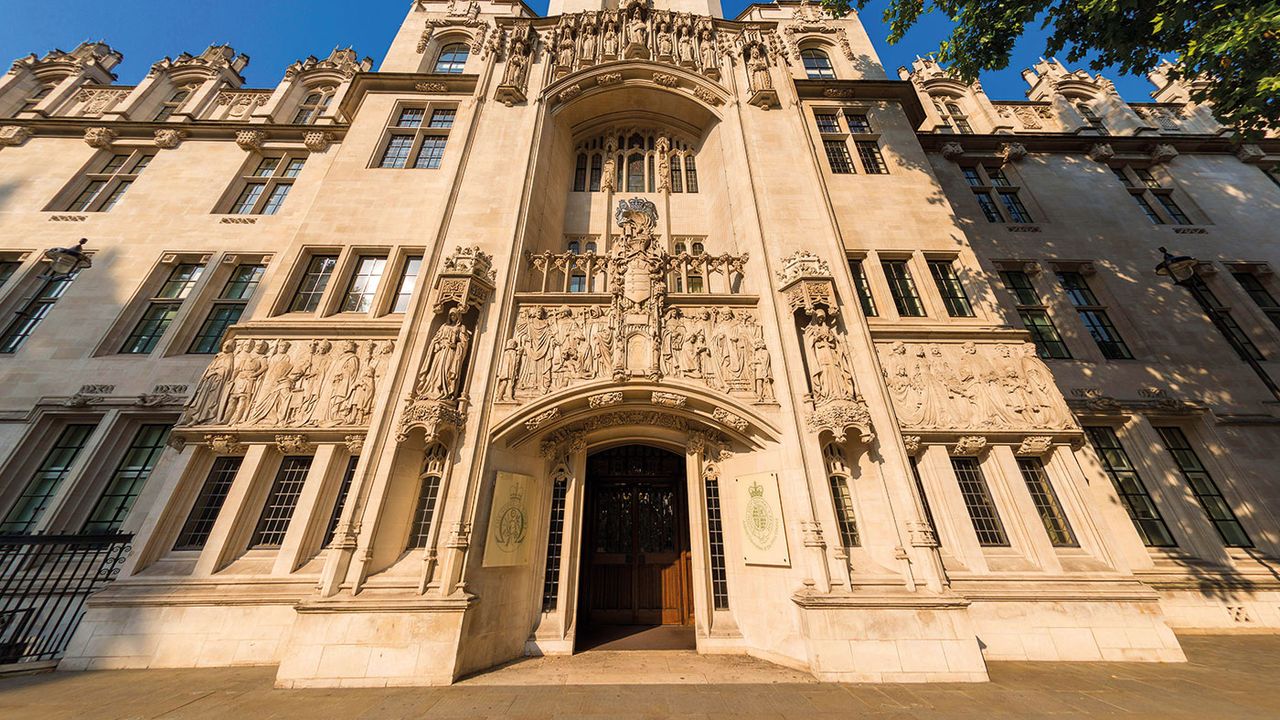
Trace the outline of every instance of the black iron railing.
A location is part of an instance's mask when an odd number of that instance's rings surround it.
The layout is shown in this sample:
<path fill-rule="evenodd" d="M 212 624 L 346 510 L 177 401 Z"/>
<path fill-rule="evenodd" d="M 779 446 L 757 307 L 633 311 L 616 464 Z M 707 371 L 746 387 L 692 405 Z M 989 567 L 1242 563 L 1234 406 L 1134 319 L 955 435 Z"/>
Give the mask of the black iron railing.
<path fill-rule="evenodd" d="M 56 660 L 62 655 L 84 613 L 85 602 L 90 595 L 114 580 L 131 548 L 132 534 L 60 535 L 0 535 L 0 664 Z"/>

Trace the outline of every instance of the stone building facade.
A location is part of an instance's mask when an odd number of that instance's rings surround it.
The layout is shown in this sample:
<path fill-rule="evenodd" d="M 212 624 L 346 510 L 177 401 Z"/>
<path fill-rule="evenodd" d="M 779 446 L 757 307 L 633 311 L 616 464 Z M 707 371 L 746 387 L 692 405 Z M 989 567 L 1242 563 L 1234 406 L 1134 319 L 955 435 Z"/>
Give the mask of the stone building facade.
<path fill-rule="evenodd" d="M 1244 357 L 1271 372 L 1280 349 L 1280 290 L 1273 275 L 1280 141 L 1239 142 L 1162 67 L 1152 72 L 1154 103 L 1124 103 L 1107 80 L 1045 60 L 1027 71 L 1028 100 L 996 101 L 923 59 L 889 79 L 856 16 L 830 20 L 807 3 L 752 5 L 733 21 L 703 0 L 554 0 L 546 18 L 513 1 L 415 0 L 380 69 L 348 49 L 294 63 L 274 89 L 242 86 L 247 57 L 226 46 L 159 61 L 136 87 L 113 83 L 121 54 L 101 43 L 19 59 L 0 81 L 0 507 L 4 532 L 133 532 L 134 550 L 116 582 L 94 598 L 62 662 L 63 669 L 278 664 L 280 686 L 442 684 L 526 654 L 571 653 L 602 627 L 664 624 L 686 628 L 701 653 L 747 653 L 834 680 L 984 681 L 986 659 L 1183 661 L 1174 628 L 1280 628 L 1278 405 Z M 1198 258 L 1200 285 L 1224 319 L 1215 327 L 1188 292 L 1154 273 L 1161 245 Z M 92 266 L 71 277 L 49 278 L 41 252 L 86 238 Z"/>

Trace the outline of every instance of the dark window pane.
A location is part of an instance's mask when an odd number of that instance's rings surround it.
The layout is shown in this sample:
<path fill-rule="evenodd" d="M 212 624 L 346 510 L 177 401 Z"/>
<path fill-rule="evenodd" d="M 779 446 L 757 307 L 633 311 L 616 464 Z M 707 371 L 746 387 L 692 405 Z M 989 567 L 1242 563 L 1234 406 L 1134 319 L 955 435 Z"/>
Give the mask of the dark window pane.
<path fill-rule="evenodd" d="M 441 164 L 446 144 L 446 136 L 425 136 L 414 164 L 414 168 L 427 169 L 438 169 Z"/>
<path fill-rule="evenodd" d="M 1042 462 L 1039 458 L 1021 457 L 1017 461 L 1021 474 L 1052 545 L 1059 547 L 1076 547 L 1078 543 Z"/>
<path fill-rule="evenodd" d="M 850 155 L 845 140 L 824 140 L 823 145 L 833 174 L 850 174 L 854 172 Z"/>
<path fill-rule="evenodd" d="M 22 492 L 0 523 L 0 533 L 29 533 L 34 530 L 59 486 L 68 476 L 73 465 L 96 426 L 92 424 L 77 424 L 65 426 Z"/>
<path fill-rule="evenodd" d="M 314 312 L 318 306 L 332 274 L 337 259 L 336 256 L 314 256 L 310 260 L 290 307 L 291 312 Z"/>
<path fill-rule="evenodd" d="M 1227 547 L 1254 547 L 1251 540 L 1210 474 L 1201 462 L 1182 430 L 1177 427 L 1157 427 L 1156 429 L 1194 495 Z"/>
<path fill-rule="evenodd" d="M 862 262 L 858 260 L 850 260 L 849 264 L 855 286 L 864 315 L 868 317 L 877 317 L 877 311 L 874 300 Z"/>
<path fill-rule="evenodd" d="M 214 462 L 211 470 L 203 485 L 174 545 L 174 550 L 195 550 L 203 548 L 211 532 L 242 462 L 241 457 L 217 457 Z"/>
<path fill-rule="evenodd" d="M 952 457 L 951 461 L 960 489 L 962 496 L 980 545 L 987 546 L 1005 546 L 1009 544 L 1004 530 L 977 459 L 970 457 Z"/>
<path fill-rule="evenodd" d="M 887 167 L 885 163 L 877 141 L 865 140 L 860 140 L 855 143 L 865 174 L 887 174 Z"/>
<path fill-rule="evenodd" d="M 925 317 L 925 311 L 905 260 L 888 260 L 881 263 L 891 291 L 895 306 L 899 314 L 906 317 Z"/>
<path fill-rule="evenodd" d="M 313 459 L 308 456 L 288 456 L 283 459 L 280 466 L 250 542 L 250 548 L 277 548 L 282 544 Z"/>
<path fill-rule="evenodd" d="M 1119 497 L 1144 544 L 1151 547 L 1175 547 L 1176 543 L 1155 504 L 1133 466 L 1113 429 L 1105 426 L 1085 427 L 1086 433 L 1098 454 L 1104 468 L 1111 480 Z"/>
<path fill-rule="evenodd" d="M 139 430 L 129 448 L 93 507 L 81 532 L 100 533 L 115 532 L 119 530 L 164 449 L 170 425 L 144 425 Z"/>
<path fill-rule="evenodd" d="M 929 267 L 949 315 L 953 317 L 973 317 L 974 313 L 971 305 L 955 271 L 951 261 L 929 261 Z"/>

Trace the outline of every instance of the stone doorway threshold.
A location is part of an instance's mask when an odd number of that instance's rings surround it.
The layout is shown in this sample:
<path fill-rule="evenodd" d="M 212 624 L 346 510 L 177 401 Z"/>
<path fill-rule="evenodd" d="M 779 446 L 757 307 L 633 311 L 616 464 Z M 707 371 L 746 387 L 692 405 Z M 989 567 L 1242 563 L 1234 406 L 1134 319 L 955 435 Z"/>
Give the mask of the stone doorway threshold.
<path fill-rule="evenodd" d="M 459 686 L 602 685 L 636 685 L 813 684 L 817 682 L 810 674 L 790 669 L 745 655 L 700 655 L 690 650 L 613 651 L 594 650 L 569 656 L 551 656 L 524 658 L 458 681 Z"/>
<path fill-rule="evenodd" d="M 695 650 L 697 645 L 694 626 L 666 625 L 653 626 L 631 625 L 603 625 L 596 627 L 583 628 L 577 642 L 577 652 L 595 651 Z"/>

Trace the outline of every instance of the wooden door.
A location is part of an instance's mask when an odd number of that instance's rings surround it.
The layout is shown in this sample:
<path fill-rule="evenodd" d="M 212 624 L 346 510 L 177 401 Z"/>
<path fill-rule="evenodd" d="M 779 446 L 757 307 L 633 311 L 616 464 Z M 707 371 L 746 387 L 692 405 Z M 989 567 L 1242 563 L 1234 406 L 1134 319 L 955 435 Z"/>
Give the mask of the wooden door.
<path fill-rule="evenodd" d="M 645 446 L 625 446 L 593 456 L 588 463 L 587 525 L 583 591 L 584 618 L 590 623 L 633 625 L 690 624 L 692 614 L 688 529 L 683 476 L 683 457 Z"/>

